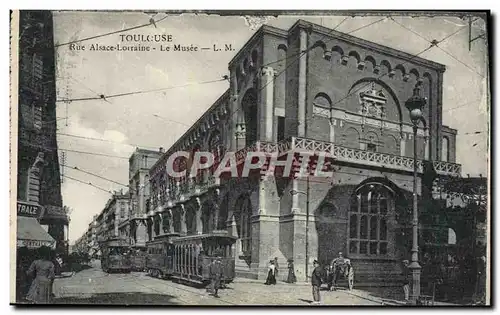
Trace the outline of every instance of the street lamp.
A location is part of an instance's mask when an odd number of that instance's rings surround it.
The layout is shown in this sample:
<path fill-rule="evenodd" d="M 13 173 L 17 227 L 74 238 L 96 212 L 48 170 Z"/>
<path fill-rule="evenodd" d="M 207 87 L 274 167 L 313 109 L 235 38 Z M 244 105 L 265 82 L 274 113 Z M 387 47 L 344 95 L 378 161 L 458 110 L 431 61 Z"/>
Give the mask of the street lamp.
<path fill-rule="evenodd" d="M 308 279 L 309 275 L 308 271 L 309 261 L 309 194 L 310 189 L 309 180 L 309 176 L 307 176 L 307 180 L 306 193 L 299 191 L 295 190 L 291 190 L 290 193 L 293 196 L 299 194 L 304 194 L 306 197 L 306 225 L 305 244 L 305 268 L 306 280 Z"/>
<path fill-rule="evenodd" d="M 426 103 L 426 99 L 420 96 L 421 86 L 422 82 L 418 81 L 413 90 L 413 94 L 405 103 L 405 105 L 409 111 L 410 117 L 413 124 L 413 132 L 414 148 L 413 152 L 414 156 L 413 162 L 414 166 L 413 179 L 413 211 L 412 234 L 413 240 L 411 252 L 411 264 L 409 265 L 412 275 L 412 301 L 416 302 L 420 295 L 420 277 L 421 267 L 418 261 L 418 207 L 417 184 L 417 129 L 420 122 L 423 118 L 422 110 Z"/>

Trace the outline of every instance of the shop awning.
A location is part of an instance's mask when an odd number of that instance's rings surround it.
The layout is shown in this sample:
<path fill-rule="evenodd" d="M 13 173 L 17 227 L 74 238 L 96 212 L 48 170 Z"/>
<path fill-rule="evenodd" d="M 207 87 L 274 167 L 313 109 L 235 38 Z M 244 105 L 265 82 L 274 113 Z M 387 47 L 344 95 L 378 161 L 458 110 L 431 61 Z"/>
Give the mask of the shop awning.
<path fill-rule="evenodd" d="M 42 227 L 39 223 L 36 218 L 17 216 L 17 247 L 38 248 L 42 246 L 55 247 L 55 241 Z"/>

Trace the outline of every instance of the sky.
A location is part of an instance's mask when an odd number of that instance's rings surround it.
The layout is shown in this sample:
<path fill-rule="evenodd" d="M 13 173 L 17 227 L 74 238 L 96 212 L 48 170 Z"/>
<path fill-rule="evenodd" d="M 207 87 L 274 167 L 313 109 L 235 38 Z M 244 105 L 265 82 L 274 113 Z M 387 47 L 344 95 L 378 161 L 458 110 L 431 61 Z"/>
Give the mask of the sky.
<path fill-rule="evenodd" d="M 159 89 L 163 91 L 130 95 L 115 98 L 57 103 L 59 150 L 65 151 L 66 163 L 62 185 L 63 203 L 72 208 L 69 236 L 71 244 L 85 232 L 94 215 L 100 213 L 111 195 L 108 191 L 125 189 L 128 182 L 128 158 L 137 146 L 150 149 L 169 148 L 229 86 L 227 81 L 204 84 L 198 83 L 217 80 L 228 74 L 228 63 L 262 23 L 288 30 L 299 18 L 332 28 L 343 22 L 336 30 L 347 33 L 385 17 L 381 16 L 314 16 L 288 15 L 255 20 L 239 16 L 225 16 L 198 14 L 169 15 L 138 12 L 78 12 L 63 11 L 54 13 L 54 33 L 56 45 L 149 23 L 151 17 L 159 21 L 156 25 L 82 42 L 88 48 L 84 51 L 70 50 L 69 44 L 56 47 L 57 96 L 59 100 L 97 97 L 107 95 Z M 487 73 L 488 51 L 486 42 L 482 39 L 475 40 L 469 52 L 467 22 L 455 16 L 409 17 L 397 14 L 352 33 L 351 35 L 413 54 L 417 54 L 429 46 L 428 40 L 440 40 L 456 32 L 454 35 L 419 56 L 446 65 L 443 87 L 443 124 L 458 130 L 457 141 L 457 163 L 462 164 L 463 175 L 479 176 L 487 174 L 488 130 L 489 123 Z M 175 44 L 208 46 L 230 44 L 236 51 L 166 52 L 157 51 L 143 52 L 97 52 L 88 50 L 90 44 L 113 45 L 121 43 L 119 34 L 171 34 Z M 485 21 L 479 20 L 472 25 L 472 38 L 485 31 Z M 73 166 L 113 181 L 107 181 L 74 169 Z M 75 180 L 92 183 L 93 187 Z"/>

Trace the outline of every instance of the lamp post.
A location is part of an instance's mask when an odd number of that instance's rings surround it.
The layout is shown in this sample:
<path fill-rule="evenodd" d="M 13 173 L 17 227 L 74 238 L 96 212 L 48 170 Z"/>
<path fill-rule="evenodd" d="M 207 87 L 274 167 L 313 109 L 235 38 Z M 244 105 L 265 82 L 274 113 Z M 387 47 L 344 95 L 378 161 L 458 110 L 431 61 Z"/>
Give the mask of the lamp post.
<path fill-rule="evenodd" d="M 309 271 L 308 265 L 309 267 L 309 202 L 309 193 L 310 189 L 309 180 L 309 176 L 307 176 L 306 185 L 306 192 L 299 191 L 295 190 L 291 190 L 290 193 L 291 195 L 304 194 L 306 197 L 306 222 L 305 243 L 305 266 L 306 282 L 309 276 L 308 270 Z"/>
<path fill-rule="evenodd" d="M 418 206 L 417 183 L 417 175 L 418 170 L 417 165 L 417 130 L 419 122 L 423 119 L 422 109 L 426 104 L 426 99 L 420 96 L 421 86 L 422 82 L 418 81 L 413 90 L 413 95 L 405 103 L 405 105 L 409 111 L 413 126 L 413 137 L 414 141 L 413 146 L 414 161 L 413 162 L 414 166 L 413 177 L 413 210 L 412 233 L 413 243 L 412 241 L 411 260 L 411 264 L 409 265 L 412 275 L 412 300 L 415 304 L 420 295 L 420 277 L 421 267 L 418 261 Z"/>

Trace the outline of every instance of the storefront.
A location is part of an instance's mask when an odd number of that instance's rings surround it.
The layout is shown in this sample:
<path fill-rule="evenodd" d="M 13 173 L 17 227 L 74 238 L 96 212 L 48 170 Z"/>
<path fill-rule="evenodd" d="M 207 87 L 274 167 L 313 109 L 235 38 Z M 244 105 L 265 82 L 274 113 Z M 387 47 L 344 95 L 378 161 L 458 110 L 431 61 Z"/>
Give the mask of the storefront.
<path fill-rule="evenodd" d="M 49 235 L 49 233 L 43 229 L 38 220 L 41 214 L 41 206 L 35 203 L 22 201 L 17 201 L 17 248 L 24 247 L 31 249 L 35 249 L 44 246 L 55 248 L 55 241 L 53 237 Z"/>

